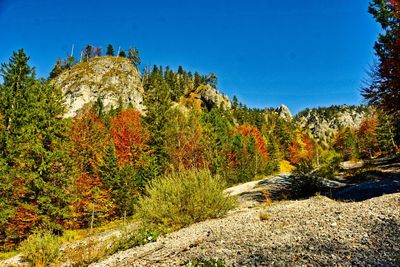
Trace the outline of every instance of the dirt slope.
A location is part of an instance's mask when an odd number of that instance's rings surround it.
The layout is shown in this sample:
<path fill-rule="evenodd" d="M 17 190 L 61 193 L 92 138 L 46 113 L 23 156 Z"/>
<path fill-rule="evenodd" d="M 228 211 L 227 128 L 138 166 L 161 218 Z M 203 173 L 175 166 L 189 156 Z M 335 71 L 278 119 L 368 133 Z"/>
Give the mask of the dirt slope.
<path fill-rule="evenodd" d="M 90 266 L 179 266 L 192 259 L 199 258 L 209 259 L 213 258 L 224 259 L 227 266 L 299 266 L 303 265 L 322 266 L 335 266 L 339 264 L 343 266 L 357 265 L 364 266 L 400 266 L 400 193 L 387 195 L 360 202 L 336 202 L 324 197 L 314 197 L 307 200 L 280 202 L 268 207 L 241 208 L 230 213 L 226 218 L 202 222 L 160 238 L 157 242 L 118 253 L 101 262 Z M 260 220 L 260 212 L 268 213 L 268 219 Z"/>

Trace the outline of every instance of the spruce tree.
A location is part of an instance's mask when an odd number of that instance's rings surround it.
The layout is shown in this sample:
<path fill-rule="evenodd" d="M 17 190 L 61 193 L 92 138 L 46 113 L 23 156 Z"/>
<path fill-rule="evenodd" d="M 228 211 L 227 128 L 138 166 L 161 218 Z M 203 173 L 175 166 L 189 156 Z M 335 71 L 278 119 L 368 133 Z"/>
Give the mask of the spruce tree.
<path fill-rule="evenodd" d="M 166 165 L 167 159 L 167 154 L 165 150 L 165 133 L 168 117 L 168 111 L 172 105 L 170 89 L 168 85 L 163 79 L 162 70 L 155 66 L 154 65 L 152 73 L 144 73 L 144 81 L 146 81 L 144 85 L 144 99 L 143 103 L 145 107 L 145 114 L 144 121 L 153 138 L 150 143 L 155 152 L 154 154 L 160 167 L 160 173 Z"/>
<path fill-rule="evenodd" d="M 107 47 L 106 54 L 108 56 L 113 56 L 115 55 L 113 46 L 111 45 L 113 44 L 109 44 Z"/>
<path fill-rule="evenodd" d="M 72 170 L 71 163 L 67 150 L 68 141 L 67 134 L 67 126 L 62 118 L 64 111 L 62 95 L 61 91 L 43 80 L 36 80 L 33 69 L 28 65 L 28 58 L 22 49 L 17 52 L 14 52 L 8 64 L 3 64 L 0 71 L 4 81 L 0 90 L 0 112 L 3 116 L 4 127 L 1 133 L 1 150 L 0 155 L 2 166 L 1 181 L 10 181 L 17 187 L 13 188 L 16 192 L 21 192 L 17 199 L 12 199 L 14 213 L 10 218 L 11 222 L 16 221 L 29 210 L 30 216 L 36 219 L 21 233 L 16 230 L 18 226 L 9 222 L 7 232 L 7 240 L 18 239 L 29 233 L 35 227 L 43 224 L 47 227 L 60 229 L 63 222 L 69 215 L 68 205 L 70 200 L 68 194 L 69 179 Z"/>
<path fill-rule="evenodd" d="M 49 78 L 49 79 L 53 79 L 57 77 L 63 70 L 63 65 L 61 59 L 58 59 L 56 62 L 55 66 L 53 68 L 50 73 Z"/>
<path fill-rule="evenodd" d="M 119 52 L 118 56 L 121 57 L 126 58 L 127 57 L 125 51 L 124 52 L 123 50 Z"/>

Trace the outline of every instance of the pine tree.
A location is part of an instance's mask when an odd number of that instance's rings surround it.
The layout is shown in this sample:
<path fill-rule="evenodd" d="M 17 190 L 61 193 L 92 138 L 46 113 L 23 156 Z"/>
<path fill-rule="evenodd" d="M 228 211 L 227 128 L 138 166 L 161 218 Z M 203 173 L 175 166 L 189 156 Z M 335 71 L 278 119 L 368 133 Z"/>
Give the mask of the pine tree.
<path fill-rule="evenodd" d="M 8 64 L 2 64 L 1 73 L 4 80 L 0 92 L 0 112 L 3 116 L 4 126 L 1 136 L 1 148 L 0 157 L 3 164 L 3 170 L 1 180 L 12 181 L 14 192 L 18 192 L 18 198 L 13 199 L 14 212 L 10 218 L 7 238 L 8 242 L 16 241 L 24 237 L 38 225 L 59 229 L 69 215 L 68 205 L 70 200 L 68 189 L 72 168 L 67 147 L 68 143 L 67 126 L 62 118 L 64 111 L 62 95 L 61 91 L 43 80 L 36 80 L 33 69 L 27 64 L 29 59 L 22 49 L 16 53 L 14 52 Z M 17 228 L 21 226 L 10 222 L 17 221 L 24 213 L 29 213 L 33 221 L 24 228 Z"/>
<path fill-rule="evenodd" d="M 162 69 L 154 66 L 151 73 L 144 73 L 144 99 L 143 103 L 146 108 L 145 113 L 144 121 L 147 128 L 151 132 L 152 137 L 150 144 L 154 150 L 157 161 L 160 167 L 160 173 L 165 168 L 168 156 L 165 147 L 165 139 L 166 123 L 168 119 L 168 112 L 172 104 L 170 88 L 167 83 L 163 80 Z"/>
<path fill-rule="evenodd" d="M 131 48 L 127 50 L 128 54 L 128 60 L 129 58 L 136 67 L 141 63 L 139 52 L 137 48 L 131 49 L 133 48 Z"/>
<path fill-rule="evenodd" d="M 109 44 L 107 47 L 106 54 L 108 56 L 113 56 L 115 55 L 113 46 L 111 45 L 113 44 Z"/>
<path fill-rule="evenodd" d="M 400 5 L 399 1 L 389 0 L 374 0 L 370 2 L 369 11 L 381 26 L 383 30 L 375 44 L 374 49 L 378 59 L 378 63 L 370 74 L 371 80 L 363 90 L 362 94 L 370 103 L 378 106 L 388 113 L 398 117 L 400 113 L 400 40 Z"/>
<path fill-rule="evenodd" d="M 119 52 L 118 56 L 121 57 L 126 58 L 127 57 L 125 51 L 124 52 L 123 50 Z"/>
<path fill-rule="evenodd" d="M 49 79 L 53 79 L 57 77 L 63 70 L 63 67 L 61 59 L 58 59 L 56 62 L 55 66 L 53 68 L 50 73 L 49 78 Z"/>

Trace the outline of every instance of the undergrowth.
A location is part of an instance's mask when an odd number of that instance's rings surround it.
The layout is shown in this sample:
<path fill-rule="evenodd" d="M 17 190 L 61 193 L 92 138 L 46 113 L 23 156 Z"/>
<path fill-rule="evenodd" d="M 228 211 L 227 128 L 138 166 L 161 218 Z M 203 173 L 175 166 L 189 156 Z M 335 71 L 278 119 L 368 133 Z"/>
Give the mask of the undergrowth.
<path fill-rule="evenodd" d="M 161 232 L 166 232 L 173 231 L 197 222 L 212 218 L 217 218 L 225 215 L 231 209 L 235 206 L 236 202 L 232 197 L 224 195 L 225 184 L 223 180 L 218 176 L 213 177 L 209 170 L 183 170 L 185 171 L 175 172 L 155 180 L 146 188 L 147 196 L 140 198 L 136 208 L 136 217 L 145 225 L 147 225 Z"/>

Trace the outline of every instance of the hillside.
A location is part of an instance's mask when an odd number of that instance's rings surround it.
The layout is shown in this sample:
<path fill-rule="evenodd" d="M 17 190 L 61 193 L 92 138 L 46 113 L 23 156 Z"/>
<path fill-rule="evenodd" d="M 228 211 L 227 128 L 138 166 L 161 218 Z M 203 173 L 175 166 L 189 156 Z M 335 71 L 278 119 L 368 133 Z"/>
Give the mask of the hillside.
<path fill-rule="evenodd" d="M 225 218 L 221 219 L 202 222 L 160 238 L 157 242 L 118 253 L 99 263 L 89 265 L 93 267 L 118 266 L 178 266 L 197 259 L 205 260 L 216 259 L 223 259 L 227 266 L 266 266 L 309 265 L 318 266 L 325 265 L 334 266 L 338 265 L 347 266 L 360 264 L 365 265 L 395 266 L 399 264 L 400 242 L 400 213 L 398 208 L 400 204 L 400 194 L 393 194 L 361 202 L 348 203 L 342 202 L 336 202 L 324 197 L 316 197 L 301 201 L 280 202 L 269 207 L 262 207 L 250 209 L 244 208 L 234 211 Z M 260 219 L 261 212 L 267 214 L 266 219 Z"/>
<path fill-rule="evenodd" d="M 338 131 L 340 129 L 348 127 L 354 129 L 358 127 L 366 115 L 371 112 L 371 108 L 364 106 L 352 106 L 344 105 L 338 106 L 334 105 L 329 107 L 323 107 L 306 109 L 298 113 L 295 117 L 297 124 L 303 129 L 307 131 L 317 138 L 322 144 L 326 144 L 330 142 Z"/>

